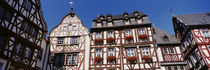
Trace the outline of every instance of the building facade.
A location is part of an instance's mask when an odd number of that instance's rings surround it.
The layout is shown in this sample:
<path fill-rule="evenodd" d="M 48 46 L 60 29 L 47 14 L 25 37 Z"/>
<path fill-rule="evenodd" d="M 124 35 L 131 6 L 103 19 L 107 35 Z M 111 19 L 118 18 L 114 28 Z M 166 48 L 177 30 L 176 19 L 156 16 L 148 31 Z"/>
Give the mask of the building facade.
<path fill-rule="evenodd" d="M 40 4 L 40 0 L 0 0 L 0 49 L 0 70 L 35 70 L 33 69 L 42 70 L 46 70 L 47 66 L 48 56 L 44 56 L 49 54 L 48 40 L 46 39 L 47 27 L 42 15 L 42 12 Z"/>
<path fill-rule="evenodd" d="M 210 13 L 199 13 L 195 14 L 179 15 L 177 15 L 173 16 L 173 21 L 174 29 L 176 36 L 181 43 L 181 46 L 183 50 L 185 59 L 189 68 L 193 70 L 193 69 L 200 70 L 209 70 L 210 68 L 210 55 L 209 57 L 210 51 Z"/>
<path fill-rule="evenodd" d="M 134 13 L 129 14 L 126 12 L 123 13 L 123 15 L 113 15 L 109 14 L 106 16 L 100 15 L 95 19 L 93 21 L 90 34 L 90 62 L 90 69 L 93 70 L 100 70 L 104 69 L 109 70 L 120 70 L 141 69 L 160 69 L 159 59 L 158 58 L 156 48 L 154 42 L 152 30 L 151 23 L 146 14 L 136 11 L 134 11 Z"/>
<path fill-rule="evenodd" d="M 160 62 L 161 68 L 161 70 L 188 70 L 187 64 L 185 62 L 183 53 L 180 44 L 181 46 L 181 44 L 176 37 L 169 34 L 163 31 L 156 27 L 153 27 L 153 35 L 154 39 L 157 49 L 156 49 L 158 53 L 158 57 Z"/>
<path fill-rule="evenodd" d="M 58 26 L 54 27 L 50 33 L 49 37 L 50 39 L 50 51 L 52 56 L 54 57 L 53 62 L 53 69 L 58 70 L 86 70 L 88 69 L 88 65 L 89 51 L 88 53 L 89 45 L 89 33 L 87 28 L 83 25 L 81 21 L 78 17 L 73 11 L 73 7 L 70 12 L 65 16 L 64 17 Z"/>

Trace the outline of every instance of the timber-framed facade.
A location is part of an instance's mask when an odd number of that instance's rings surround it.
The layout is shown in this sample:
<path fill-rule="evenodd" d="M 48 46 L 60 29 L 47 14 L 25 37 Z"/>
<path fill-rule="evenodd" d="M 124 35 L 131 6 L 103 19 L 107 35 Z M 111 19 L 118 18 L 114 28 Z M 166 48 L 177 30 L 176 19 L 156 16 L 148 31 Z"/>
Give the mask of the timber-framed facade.
<path fill-rule="evenodd" d="M 173 21 L 174 29 L 176 36 L 179 40 L 181 43 L 181 47 L 183 50 L 185 59 L 189 68 L 192 69 L 202 70 L 206 70 L 210 69 L 210 56 L 209 58 L 210 50 L 210 25 L 209 21 L 210 17 L 210 13 L 196 13 L 196 14 L 178 15 L 173 16 Z"/>
<path fill-rule="evenodd" d="M 89 56 L 87 55 L 89 50 L 89 33 L 87 28 L 83 25 L 81 21 L 78 17 L 73 11 L 73 8 L 71 8 L 71 11 L 63 18 L 58 26 L 54 27 L 50 33 L 49 37 L 51 41 L 50 42 L 50 50 L 51 54 L 53 57 L 53 69 L 58 70 L 58 69 L 65 70 L 87 70 L 88 68 L 88 60 Z"/>
<path fill-rule="evenodd" d="M 1 70 L 36 70 L 34 69 L 41 70 L 46 69 L 46 63 L 43 63 L 47 61 L 48 61 L 47 56 L 42 56 L 47 54 L 50 53 L 45 51 L 49 51 L 48 46 L 48 41 L 46 38 L 47 28 L 44 18 L 43 20 L 42 12 L 39 0 L 0 0 L 1 4 L 0 5 L 0 66 Z"/>

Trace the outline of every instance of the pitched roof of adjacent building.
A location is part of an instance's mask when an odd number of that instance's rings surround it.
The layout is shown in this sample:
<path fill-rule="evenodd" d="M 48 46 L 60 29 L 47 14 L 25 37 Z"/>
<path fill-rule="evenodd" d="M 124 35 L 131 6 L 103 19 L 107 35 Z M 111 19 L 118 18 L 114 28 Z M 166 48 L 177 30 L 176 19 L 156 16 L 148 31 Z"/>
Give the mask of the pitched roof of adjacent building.
<path fill-rule="evenodd" d="M 176 37 L 170 34 L 169 34 L 166 32 L 158 28 L 153 26 L 152 28 L 153 30 L 153 34 L 154 40 L 156 44 L 179 44 L 180 43 Z"/>
<path fill-rule="evenodd" d="M 210 12 L 206 13 L 200 13 L 192 14 L 180 15 L 176 15 L 175 17 L 180 20 L 180 21 L 186 25 L 203 25 L 210 24 Z"/>

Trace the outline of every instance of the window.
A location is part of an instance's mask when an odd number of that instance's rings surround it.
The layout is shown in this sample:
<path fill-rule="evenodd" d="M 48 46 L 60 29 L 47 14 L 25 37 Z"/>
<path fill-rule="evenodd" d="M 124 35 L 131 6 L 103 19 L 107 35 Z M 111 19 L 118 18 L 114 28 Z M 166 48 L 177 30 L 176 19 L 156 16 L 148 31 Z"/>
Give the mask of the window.
<path fill-rule="evenodd" d="M 174 66 L 174 70 L 178 70 L 178 67 L 176 66 Z"/>
<path fill-rule="evenodd" d="M 163 38 L 163 41 L 169 41 L 168 36 L 165 35 Z"/>
<path fill-rule="evenodd" d="M 77 53 L 73 53 L 69 54 L 65 54 L 67 55 L 66 58 L 66 65 L 73 65 L 77 64 Z"/>
<path fill-rule="evenodd" d="M 96 32 L 96 38 L 102 38 L 101 33 L 102 32 Z"/>
<path fill-rule="evenodd" d="M 3 17 L 4 13 L 5 12 L 3 8 L 0 7 L 0 19 Z"/>
<path fill-rule="evenodd" d="M 180 70 L 184 70 L 184 67 L 182 66 L 180 66 Z"/>
<path fill-rule="evenodd" d="M 27 34 L 30 30 L 30 27 L 26 22 L 23 27 L 25 29 L 23 29 Z"/>
<path fill-rule="evenodd" d="M 170 53 L 175 53 L 175 52 L 174 48 L 170 48 Z"/>
<path fill-rule="evenodd" d="M 97 27 L 101 27 L 102 25 L 102 23 L 96 23 Z"/>
<path fill-rule="evenodd" d="M 1 50 L 5 41 L 5 37 L 4 37 L 0 35 L 0 50 Z"/>
<path fill-rule="evenodd" d="M 210 32 L 208 31 L 202 31 L 202 36 L 203 34 L 204 38 L 210 38 Z"/>
<path fill-rule="evenodd" d="M 72 30 L 77 30 L 77 26 L 75 25 L 73 25 L 72 28 Z"/>
<path fill-rule="evenodd" d="M 125 25 L 129 25 L 129 21 L 127 20 L 124 21 Z"/>
<path fill-rule="evenodd" d="M 34 27 L 32 30 L 32 36 L 35 37 L 37 36 L 37 32 L 38 32 Z"/>
<path fill-rule="evenodd" d="M 140 24 L 142 23 L 142 19 L 137 19 L 137 23 Z"/>
<path fill-rule="evenodd" d="M 141 48 L 142 50 L 142 55 L 150 55 L 149 50 L 149 48 Z"/>
<path fill-rule="evenodd" d="M 68 26 L 68 30 L 71 30 L 72 28 L 72 24 L 69 24 Z"/>
<path fill-rule="evenodd" d="M 32 54 L 32 50 L 31 49 L 27 47 L 25 53 L 25 57 L 29 59 L 31 58 Z"/>
<path fill-rule="evenodd" d="M 72 43 L 73 45 L 78 44 L 78 37 L 72 37 Z"/>
<path fill-rule="evenodd" d="M 11 13 L 7 12 L 6 11 L 5 19 L 8 21 L 10 21 L 12 17 Z"/>
<path fill-rule="evenodd" d="M 168 70 L 172 70 L 171 66 L 168 66 Z"/>
<path fill-rule="evenodd" d="M 20 42 L 17 46 L 16 50 L 16 54 L 21 55 L 23 54 L 24 47 Z"/>
<path fill-rule="evenodd" d="M 125 33 L 126 37 L 127 36 L 133 35 L 131 33 L 131 30 L 126 30 Z"/>
<path fill-rule="evenodd" d="M 114 56 L 114 48 L 108 48 L 108 56 Z"/>
<path fill-rule="evenodd" d="M 102 57 L 102 53 L 101 49 L 96 49 L 96 57 Z"/>
<path fill-rule="evenodd" d="M 167 54 L 168 53 L 168 49 L 167 48 L 163 48 L 164 53 Z"/>
<path fill-rule="evenodd" d="M 63 26 L 63 30 L 65 30 L 65 32 L 68 28 L 68 26 Z"/>
<path fill-rule="evenodd" d="M 108 31 L 108 38 L 113 38 L 113 31 Z"/>
<path fill-rule="evenodd" d="M 106 23 L 109 25 L 107 26 L 113 26 L 113 23 L 111 22 Z"/>
<path fill-rule="evenodd" d="M 57 44 L 59 45 L 63 45 L 64 43 L 64 38 L 58 38 Z"/>
<path fill-rule="evenodd" d="M 23 7 L 25 7 L 26 10 L 29 11 L 31 10 L 31 4 L 28 0 L 24 0 L 26 1 L 24 2 Z"/>
<path fill-rule="evenodd" d="M 138 30 L 139 34 L 145 34 L 145 30 L 144 29 L 140 29 Z"/>
<path fill-rule="evenodd" d="M 131 48 L 127 49 L 127 55 L 128 57 L 133 56 L 135 56 L 135 49 L 134 48 Z"/>

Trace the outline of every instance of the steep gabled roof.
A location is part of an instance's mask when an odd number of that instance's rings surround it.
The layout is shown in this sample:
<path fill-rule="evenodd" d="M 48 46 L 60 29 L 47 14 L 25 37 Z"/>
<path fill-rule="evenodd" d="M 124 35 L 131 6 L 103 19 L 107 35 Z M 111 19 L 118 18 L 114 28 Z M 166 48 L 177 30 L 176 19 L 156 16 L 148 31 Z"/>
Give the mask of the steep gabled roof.
<path fill-rule="evenodd" d="M 191 14 L 181 15 L 177 15 L 174 17 L 180 20 L 180 21 L 186 25 L 210 25 L 210 12 L 206 13 L 201 13 Z"/>
<path fill-rule="evenodd" d="M 169 34 L 162 30 L 158 28 L 153 26 L 152 28 L 153 30 L 153 35 L 155 43 L 159 45 L 162 44 L 179 44 L 180 43 L 176 37 L 170 34 Z M 164 38 L 168 38 L 168 40 L 164 41 Z"/>

